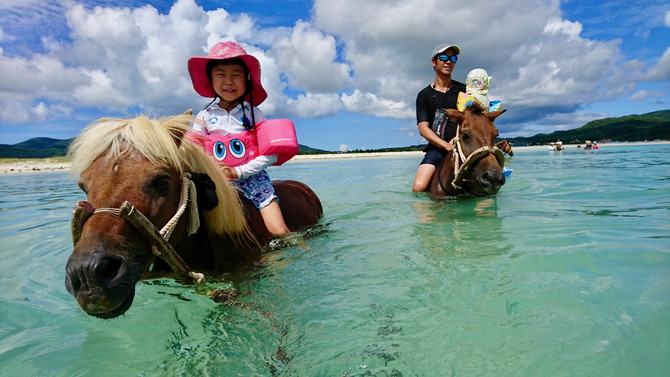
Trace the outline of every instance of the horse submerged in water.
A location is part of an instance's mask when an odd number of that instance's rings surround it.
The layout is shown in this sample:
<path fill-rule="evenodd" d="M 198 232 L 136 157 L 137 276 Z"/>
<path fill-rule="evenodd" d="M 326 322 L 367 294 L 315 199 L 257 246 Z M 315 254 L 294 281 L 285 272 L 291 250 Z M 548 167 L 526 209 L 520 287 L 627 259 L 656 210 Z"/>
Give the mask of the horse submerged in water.
<path fill-rule="evenodd" d="M 458 124 L 456 135 L 453 140 L 454 144 L 454 151 L 448 154 L 436 170 L 431 180 L 430 191 L 431 197 L 436 198 L 455 196 L 466 194 L 479 197 L 495 195 L 506 181 L 502 169 L 504 165 L 504 154 L 495 144 L 495 140 L 498 135 L 498 131 L 492 122 L 507 110 L 487 112 L 481 107 L 476 104 L 468 107 L 462 112 L 452 109 L 446 110 L 450 119 Z"/>
<path fill-rule="evenodd" d="M 164 276 L 175 276 L 186 282 L 201 282 L 204 277 L 199 271 L 218 272 L 252 264 L 260 258 L 262 246 L 272 238 L 258 211 L 221 172 L 211 157 L 187 137 L 193 117 L 185 114 L 157 121 L 143 116 L 131 119 L 101 119 L 89 125 L 73 142 L 69 151 L 72 161 L 72 173 L 79 176 L 78 184 L 87 196 L 87 201 L 79 201 L 75 207 L 72 220 L 73 251 L 67 262 L 65 286 L 86 313 L 101 318 L 114 318 L 124 313 L 131 307 L 137 281 Z M 302 231 L 316 224 L 323 214 L 320 200 L 310 188 L 300 181 L 273 181 L 285 222 L 291 231 Z"/>

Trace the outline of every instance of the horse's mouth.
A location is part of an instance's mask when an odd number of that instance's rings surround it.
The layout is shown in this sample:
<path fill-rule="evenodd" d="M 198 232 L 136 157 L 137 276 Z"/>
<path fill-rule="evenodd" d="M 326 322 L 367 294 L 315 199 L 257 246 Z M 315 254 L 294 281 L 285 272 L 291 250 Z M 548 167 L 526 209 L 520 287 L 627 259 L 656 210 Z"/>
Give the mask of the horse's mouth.
<path fill-rule="evenodd" d="M 101 308 L 99 305 L 95 305 L 89 302 L 80 302 L 80 305 L 85 312 L 90 315 L 98 318 L 105 319 L 112 319 L 124 314 L 131 306 L 133 302 L 135 294 L 134 286 L 133 288 L 119 305 L 114 308 L 110 310 L 105 308 Z"/>
<path fill-rule="evenodd" d="M 487 196 L 495 196 L 500 190 L 500 189 L 504 183 L 504 181 L 502 184 L 498 185 L 490 186 L 486 187 L 482 187 L 483 192 L 480 196 L 484 197 Z"/>
<path fill-rule="evenodd" d="M 110 319 L 115 318 L 125 313 L 131 306 L 133 302 L 135 293 L 133 290 L 120 305 L 115 309 L 111 311 L 104 313 L 100 313 L 90 314 L 98 318 L 105 319 Z"/>
<path fill-rule="evenodd" d="M 76 285 L 77 290 L 73 288 L 72 281 L 68 275 L 65 281 L 66 290 L 74 296 L 81 309 L 89 315 L 99 318 L 105 319 L 109 319 L 117 317 L 125 313 L 131 306 L 133 302 L 135 294 L 135 285 L 125 285 L 118 286 L 112 289 L 106 289 L 97 285 L 91 286 L 87 285 L 85 289 L 81 289 L 80 284 Z"/>
<path fill-rule="evenodd" d="M 492 184 L 483 184 L 479 182 L 471 187 L 470 193 L 474 196 L 478 197 L 482 197 L 495 196 L 499 191 L 502 186 L 505 183 L 504 180 L 500 183 Z"/>

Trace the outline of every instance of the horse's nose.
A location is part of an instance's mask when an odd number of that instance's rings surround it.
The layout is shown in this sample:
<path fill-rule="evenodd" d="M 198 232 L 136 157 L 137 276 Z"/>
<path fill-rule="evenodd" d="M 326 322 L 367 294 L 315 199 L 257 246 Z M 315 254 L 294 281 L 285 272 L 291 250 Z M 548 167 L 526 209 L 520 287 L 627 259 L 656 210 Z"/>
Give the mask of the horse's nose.
<path fill-rule="evenodd" d="M 495 189 L 499 189 L 503 185 L 506 183 L 506 179 L 503 173 L 497 174 L 494 172 L 488 171 L 481 175 L 480 182 L 483 187 L 491 187 Z"/>
<path fill-rule="evenodd" d="M 498 185 L 499 187 L 504 185 L 506 182 L 506 178 L 504 174 L 501 174 L 499 178 L 498 179 Z"/>
<path fill-rule="evenodd" d="M 91 254 L 90 258 L 83 258 L 71 256 L 66 266 L 66 277 L 65 284 L 66 288 L 71 294 L 75 295 L 81 291 L 88 291 L 93 288 L 97 288 L 108 289 L 121 282 L 127 269 L 127 264 L 124 258 L 119 255 L 101 252 Z"/>

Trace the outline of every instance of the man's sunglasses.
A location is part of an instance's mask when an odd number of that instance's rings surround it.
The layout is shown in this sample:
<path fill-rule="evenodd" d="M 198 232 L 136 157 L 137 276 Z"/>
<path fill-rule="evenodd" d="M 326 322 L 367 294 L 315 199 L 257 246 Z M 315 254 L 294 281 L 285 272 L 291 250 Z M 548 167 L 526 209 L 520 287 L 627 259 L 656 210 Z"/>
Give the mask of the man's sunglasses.
<path fill-rule="evenodd" d="M 454 55 L 453 56 L 445 55 L 440 55 L 436 57 L 439 59 L 439 60 L 444 62 L 451 61 L 455 63 L 458 59 L 458 56 Z"/>

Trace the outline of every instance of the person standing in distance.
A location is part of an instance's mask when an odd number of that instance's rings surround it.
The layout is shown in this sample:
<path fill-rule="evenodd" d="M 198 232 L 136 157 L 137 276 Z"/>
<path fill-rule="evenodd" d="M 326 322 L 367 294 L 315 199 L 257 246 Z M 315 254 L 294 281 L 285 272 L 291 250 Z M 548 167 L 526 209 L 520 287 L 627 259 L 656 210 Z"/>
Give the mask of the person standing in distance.
<path fill-rule="evenodd" d="M 466 92 L 465 84 L 452 79 L 452 74 L 460 53 L 460 47 L 450 44 L 442 44 L 435 47 L 431 56 L 431 61 L 435 74 L 434 81 L 418 93 L 416 103 L 417 124 L 421 136 L 427 140 L 428 144 L 424 149 L 425 155 L 417 170 L 412 189 L 413 192 L 422 192 L 428 190 L 433 175 L 438 165 L 454 149 L 452 140 L 456 133 L 457 124 L 449 120 L 441 137 L 431 127 L 435 119 L 437 109 L 457 109 L 458 92 Z"/>

